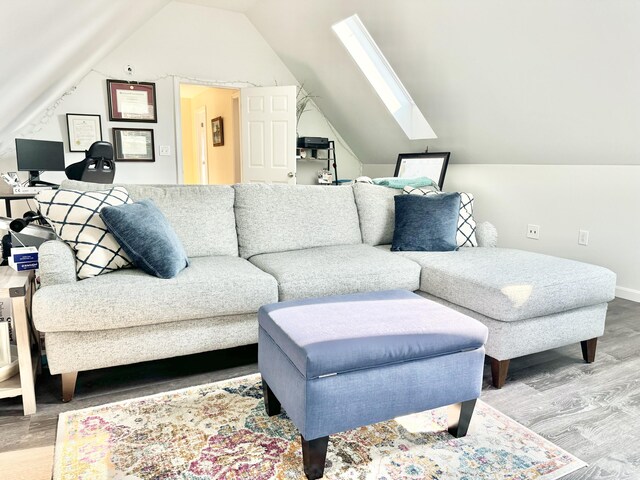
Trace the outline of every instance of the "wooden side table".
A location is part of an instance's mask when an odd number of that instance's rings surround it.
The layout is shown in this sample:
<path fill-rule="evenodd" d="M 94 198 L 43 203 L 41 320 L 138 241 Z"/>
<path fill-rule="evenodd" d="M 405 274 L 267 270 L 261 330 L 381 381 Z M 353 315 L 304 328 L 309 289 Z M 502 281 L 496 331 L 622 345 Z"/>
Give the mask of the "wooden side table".
<path fill-rule="evenodd" d="M 39 337 L 36 333 L 31 321 L 31 299 L 35 289 L 35 271 L 16 272 L 11 267 L 0 267 L 0 298 L 11 299 L 17 344 L 19 370 L 19 374 L 0 383 L 0 398 L 22 396 L 24 415 L 30 415 L 36 413 L 35 384 L 36 371 L 39 367 L 40 357 Z"/>

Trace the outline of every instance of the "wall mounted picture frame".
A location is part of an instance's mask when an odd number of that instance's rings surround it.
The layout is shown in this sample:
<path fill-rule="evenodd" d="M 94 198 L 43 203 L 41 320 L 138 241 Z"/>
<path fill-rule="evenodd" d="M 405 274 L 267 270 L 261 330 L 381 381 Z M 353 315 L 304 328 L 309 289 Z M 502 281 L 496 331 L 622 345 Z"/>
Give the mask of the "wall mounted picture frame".
<path fill-rule="evenodd" d="M 432 153 L 403 153 L 398 155 L 394 177 L 406 178 L 411 177 L 420 177 L 425 176 L 436 182 L 441 190 L 443 189 L 444 181 L 450 156 L 450 152 L 436 152 Z"/>
<path fill-rule="evenodd" d="M 145 82 L 130 82 L 123 80 L 119 80 L 107 79 L 107 86 L 109 113 L 109 121 L 148 122 L 157 123 L 157 116 L 155 83 Z"/>
<path fill-rule="evenodd" d="M 68 146 L 70 152 L 85 152 L 94 142 L 102 140 L 102 133 L 101 116 L 97 114 L 83 114 L 67 113 L 66 116 L 68 132 Z"/>
<path fill-rule="evenodd" d="M 152 129 L 126 128 L 113 128 L 114 160 L 119 161 L 144 162 L 155 162 L 155 154 L 154 133 Z"/>
<path fill-rule="evenodd" d="M 224 141 L 223 120 L 221 116 L 220 116 L 211 120 L 212 129 L 213 147 L 220 146 L 224 146 Z"/>

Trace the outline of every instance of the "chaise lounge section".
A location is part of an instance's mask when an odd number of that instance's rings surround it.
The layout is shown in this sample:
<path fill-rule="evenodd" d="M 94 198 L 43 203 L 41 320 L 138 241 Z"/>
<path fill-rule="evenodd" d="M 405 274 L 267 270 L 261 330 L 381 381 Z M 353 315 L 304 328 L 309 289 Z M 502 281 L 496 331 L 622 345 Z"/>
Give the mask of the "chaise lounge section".
<path fill-rule="evenodd" d="M 175 229 L 190 258 L 191 265 L 172 280 L 161 280 L 131 268 L 80 281 L 76 279 L 74 253 L 60 240 L 41 245 L 41 287 L 33 298 L 33 314 L 36 327 L 46 334 L 48 364 L 52 374 L 63 374 L 63 400 L 72 399 L 77 372 L 81 371 L 257 343 L 257 312 L 260 306 L 280 301 L 397 289 L 411 290 L 479 320 L 490 329 L 486 352 L 492 359 L 494 386 L 503 386 L 509 359 L 572 343 L 583 342 L 586 361 L 593 361 L 597 337 L 603 334 L 607 302 L 614 298 L 615 274 L 601 267 L 526 252 L 497 248 L 482 242 L 480 247 L 464 247 L 455 252 L 389 252 L 394 222 L 393 197 L 398 191 L 362 183 L 345 187 L 330 187 L 247 184 L 230 186 L 154 186 L 124 185 L 133 200 L 152 198 Z M 109 186 L 67 181 L 61 187 L 79 190 L 106 190 Z M 478 225 L 478 241 L 488 237 L 489 224 Z"/>

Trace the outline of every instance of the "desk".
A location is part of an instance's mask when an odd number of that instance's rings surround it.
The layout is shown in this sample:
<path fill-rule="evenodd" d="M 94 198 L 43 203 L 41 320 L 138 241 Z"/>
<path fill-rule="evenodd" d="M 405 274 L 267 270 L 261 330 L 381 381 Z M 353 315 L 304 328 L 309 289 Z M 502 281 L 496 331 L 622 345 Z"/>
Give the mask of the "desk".
<path fill-rule="evenodd" d="M 37 194 L 26 194 L 0 193 L 0 199 L 5 201 L 6 217 L 12 218 L 11 205 L 11 201 L 18 200 L 26 200 L 33 199 Z"/>
<path fill-rule="evenodd" d="M 36 413 L 35 384 L 36 371 L 39 369 L 40 353 L 39 336 L 31 324 L 31 298 L 35 288 L 35 276 L 34 271 L 17 272 L 9 267 L 0 267 L 0 297 L 11 299 L 17 344 L 19 370 L 18 374 L 0 383 L 0 398 L 22 396 L 24 415 L 30 415 Z"/>

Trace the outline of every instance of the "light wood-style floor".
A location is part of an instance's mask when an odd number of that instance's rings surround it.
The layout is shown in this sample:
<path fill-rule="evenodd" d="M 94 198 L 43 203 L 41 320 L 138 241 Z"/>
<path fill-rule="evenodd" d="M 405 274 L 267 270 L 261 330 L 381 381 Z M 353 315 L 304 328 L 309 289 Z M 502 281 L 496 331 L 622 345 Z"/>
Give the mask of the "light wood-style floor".
<path fill-rule="evenodd" d="M 564 478 L 569 480 L 588 479 L 640 479 L 640 304 L 620 299 L 610 303 L 605 335 L 600 339 L 595 364 L 583 364 L 579 344 L 512 360 L 507 385 L 499 391 L 491 387 L 488 366 L 485 371 L 485 383 L 481 399 L 590 464 L 590 466 Z M 257 350 L 255 346 L 230 350 L 80 373 L 75 400 L 67 405 L 59 401 L 59 379 L 44 373 L 39 379 L 37 387 L 38 412 L 30 417 L 23 417 L 19 399 L 0 400 L 0 478 L 11 480 L 50 480 L 58 413 L 224 379 L 257 372 Z"/>

